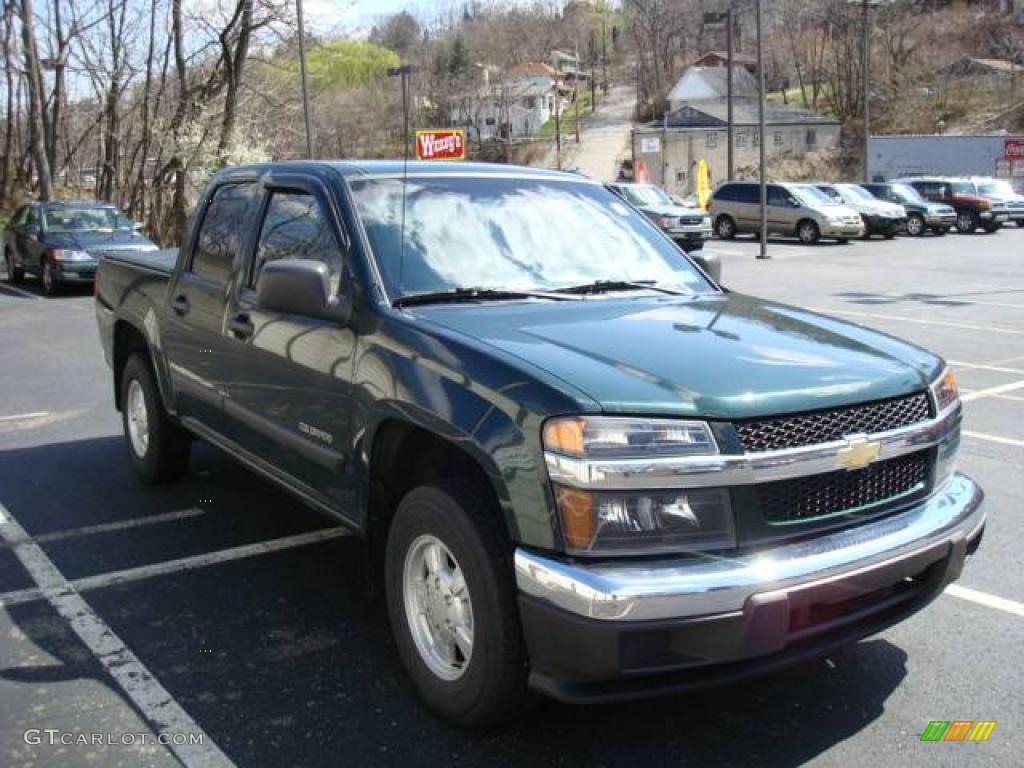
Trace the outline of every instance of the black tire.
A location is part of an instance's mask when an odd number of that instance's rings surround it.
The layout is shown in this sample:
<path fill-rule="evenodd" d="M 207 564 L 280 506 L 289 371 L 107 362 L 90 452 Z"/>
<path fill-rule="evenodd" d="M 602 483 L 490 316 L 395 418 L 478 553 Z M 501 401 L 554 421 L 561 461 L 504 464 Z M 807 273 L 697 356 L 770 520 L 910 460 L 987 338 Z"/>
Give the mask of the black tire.
<path fill-rule="evenodd" d="M 811 245 L 817 243 L 820 238 L 820 230 L 816 222 L 810 219 L 805 219 L 798 222 L 796 229 L 797 236 L 804 245 Z M 842 237 L 838 240 L 842 241 Z"/>
<path fill-rule="evenodd" d="M 9 283 L 16 284 L 23 282 L 24 278 L 24 269 L 14 266 L 14 257 L 9 248 L 5 250 L 5 266 L 7 274 L 7 279 Z"/>
<path fill-rule="evenodd" d="M 927 229 L 926 223 L 924 217 L 920 214 L 914 213 L 909 215 L 906 224 L 906 231 L 908 235 L 918 237 L 923 236 Z"/>
<path fill-rule="evenodd" d="M 1016 223 L 1017 227 L 1022 228 L 1024 228 L 1024 219 L 1020 219 L 1016 221 Z"/>
<path fill-rule="evenodd" d="M 845 245 L 849 243 L 850 242 L 849 238 L 841 237 L 837 238 L 836 242 L 841 245 Z"/>
<path fill-rule="evenodd" d="M 955 225 L 958 232 L 962 234 L 969 234 L 974 232 L 978 226 L 978 215 L 973 211 L 966 210 L 957 212 L 956 224 Z"/>
<path fill-rule="evenodd" d="M 141 481 L 150 484 L 175 481 L 181 478 L 187 469 L 191 446 L 191 438 L 188 432 L 171 420 L 163 406 L 159 391 L 146 353 L 135 353 L 127 361 L 123 370 L 120 385 L 120 397 L 123 427 L 132 463 Z M 133 382 L 138 382 L 146 411 L 146 422 L 147 443 L 143 452 L 137 448 L 131 433 L 130 392 Z"/>
<path fill-rule="evenodd" d="M 999 231 L 1002 227 L 1002 223 L 996 222 L 991 222 L 983 225 L 983 231 L 989 234 Z"/>
<path fill-rule="evenodd" d="M 730 215 L 722 214 L 716 219 L 715 226 L 716 233 L 719 238 L 725 240 L 732 239 L 737 235 L 737 230 L 735 222 Z"/>
<path fill-rule="evenodd" d="M 401 660 L 424 704 L 438 717 L 461 726 L 482 727 L 517 715 L 530 699 L 527 688 L 528 658 L 519 621 L 511 545 L 499 527 L 500 513 L 491 497 L 476 485 L 454 479 L 412 489 L 401 501 L 391 524 L 386 546 L 386 595 L 390 623 Z M 418 648 L 408 621 L 404 585 L 407 558 L 424 536 L 436 537 L 447 548 L 460 569 L 468 592 L 473 622 L 472 649 L 457 679 L 445 679 L 432 670 Z"/>
<path fill-rule="evenodd" d="M 40 276 L 43 286 L 43 292 L 45 296 L 51 298 L 60 294 L 61 288 L 58 271 L 51 260 L 47 259 L 41 263 Z"/>

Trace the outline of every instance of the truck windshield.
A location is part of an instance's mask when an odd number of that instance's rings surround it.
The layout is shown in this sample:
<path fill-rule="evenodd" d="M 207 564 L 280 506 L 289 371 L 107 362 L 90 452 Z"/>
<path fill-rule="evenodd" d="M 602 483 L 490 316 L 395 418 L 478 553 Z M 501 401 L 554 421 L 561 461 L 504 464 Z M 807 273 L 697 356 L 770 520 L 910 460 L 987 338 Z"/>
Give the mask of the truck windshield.
<path fill-rule="evenodd" d="M 351 181 L 352 192 L 386 288 L 393 298 L 469 286 L 477 289 L 550 291 L 597 281 L 645 281 L 690 293 L 716 290 L 657 228 L 603 187 L 592 183 L 530 178 L 484 177 L 410 177 L 405 184 L 404 245 L 402 249 L 403 183 L 400 178 L 362 179 Z"/>
<path fill-rule="evenodd" d="M 126 217 L 113 208 L 75 208 L 69 207 L 49 210 L 44 213 L 45 223 L 47 231 L 54 233 L 89 232 L 112 232 L 118 229 L 122 230 L 131 229 L 132 222 Z"/>

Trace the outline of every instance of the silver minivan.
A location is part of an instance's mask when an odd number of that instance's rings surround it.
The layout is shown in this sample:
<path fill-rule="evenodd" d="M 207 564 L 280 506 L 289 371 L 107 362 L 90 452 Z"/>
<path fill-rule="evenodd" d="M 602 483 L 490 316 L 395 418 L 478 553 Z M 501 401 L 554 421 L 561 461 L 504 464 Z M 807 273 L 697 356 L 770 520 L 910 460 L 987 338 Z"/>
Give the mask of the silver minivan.
<path fill-rule="evenodd" d="M 796 236 L 804 243 L 811 244 L 822 238 L 834 239 L 843 242 L 862 236 L 865 230 L 863 220 L 857 212 L 842 204 L 838 204 L 811 184 L 780 182 L 772 182 L 767 185 L 767 225 L 770 234 Z M 758 233 L 760 229 L 760 188 L 758 182 L 727 182 L 718 187 L 710 198 L 709 209 L 716 233 L 721 239 L 729 239 L 740 233 Z"/>

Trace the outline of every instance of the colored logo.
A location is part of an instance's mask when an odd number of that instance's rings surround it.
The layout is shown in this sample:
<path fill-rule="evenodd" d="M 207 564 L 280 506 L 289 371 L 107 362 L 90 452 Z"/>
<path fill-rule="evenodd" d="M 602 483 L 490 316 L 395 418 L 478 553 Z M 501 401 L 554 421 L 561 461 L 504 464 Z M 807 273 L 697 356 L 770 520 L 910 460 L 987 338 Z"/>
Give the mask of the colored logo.
<path fill-rule="evenodd" d="M 868 441 L 866 437 L 849 438 L 847 446 L 837 452 L 836 457 L 837 467 L 852 470 L 861 469 L 867 466 L 877 458 L 881 448 L 880 443 Z"/>
<path fill-rule="evenodd" d="M 997 723 L 996 721 L 930 721 L 921 736 L 920 740 L 933 742 L 938 741 L 958 742 L 969 741 L 980 742 L 987 741 L 992 733 Z"/>
<path fill-rule="evenodd" d="M 432 130 L 430 131 L 416 131 L 416 159 L 421 160 L 465 160 L 465 133 L 461 130 Z"/>

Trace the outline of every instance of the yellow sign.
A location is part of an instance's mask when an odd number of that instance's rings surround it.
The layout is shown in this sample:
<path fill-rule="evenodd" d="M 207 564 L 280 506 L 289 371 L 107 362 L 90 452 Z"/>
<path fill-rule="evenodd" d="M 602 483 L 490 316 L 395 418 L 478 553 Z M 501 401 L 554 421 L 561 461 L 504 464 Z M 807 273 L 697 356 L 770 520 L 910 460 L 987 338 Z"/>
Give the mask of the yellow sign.
<path fill-rule="evenodd" d="M 706 210 L 711 193 L 711 188 L 710 169 L 705 159 L 702 159 L 697 162 L 695 190 L 699 207 Z"/>

